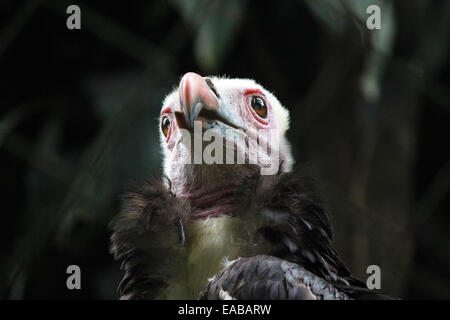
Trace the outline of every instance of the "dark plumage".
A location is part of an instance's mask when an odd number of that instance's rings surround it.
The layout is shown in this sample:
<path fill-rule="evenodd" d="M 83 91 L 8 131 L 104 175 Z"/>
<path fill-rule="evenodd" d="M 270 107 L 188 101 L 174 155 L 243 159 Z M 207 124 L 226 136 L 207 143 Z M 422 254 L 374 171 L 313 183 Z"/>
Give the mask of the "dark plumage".
<path fill-rule="evenodd" d="M 240 259 L 217 275 L 202 294 L 202 298 L 219 298 L 220 289 L 226 291 L 233 297 L 239 299 L 284 299 L 314 298 L 321 299 L 378 298 L 377 293 L 366 289 L 363 283 L 355 279 L 344 265 L 331 245 L 332 234 L 328 212 L 315 190 L 311 179 L 299 174 L 281 173 L 275 176 L 262 176 L 256 174 L 243 180 L 242 185 L 238 190 L 236 196 L 241 198 L 243 205 L 232 219 L 236 219 L 240 226 L 255 231 L 251 234 L 242 235 L 241 253 L 249 254 L 250 258 Z M 190 235 L 184 230 L 189 223 L 190 208 L 187 202 L 174 196 L 161 180 L 154 178 L 126 194 L 123 199 L 123 212 L 110 224 L 113 230 L 111 250 L 116 259 L 122 260 L 122 269 L 126 272 L 119 286 L 120 295 L 125 298 L 167 298 L 165 291 L 171 281 L 184 281 L 189 248 Z"/>
<path fill-rule="evenodd" d="M 110 249 L 116 259 L 122 261 L 121 268 L 125 273 L 118 289 L 122 298 L 131 299 L 144 299 L 165 298 L 157 294 L 167 285 L 168 278 L 173 277 L 179 274 L 178 266 L 185 264 L 185 249 L 182 245 L 184 238 L 184 234 L 182 228 L 184 215 L 189 214 L 189 208 L 181 199 L 175 199 L 160 179 L 154 177 L 144 182 L 140 187 L 134 186 L 122 199 L 122 212 L 109 224 L 113 231 Z"/>
<path fill-rule="evenodd" d="M 209 300 L 213 299 L 262 300 L 282 300 L 286 299 L 297 300 L 346 300 L 350 299 L 348 295 L 338 289 L 328 282 L 294 263 L 271 256 L 261 255 L 252 257 L 239 259 L 229 267 L 225 269 L 214 278 L 200 295 L 200 299 L 205 299 Z"/>

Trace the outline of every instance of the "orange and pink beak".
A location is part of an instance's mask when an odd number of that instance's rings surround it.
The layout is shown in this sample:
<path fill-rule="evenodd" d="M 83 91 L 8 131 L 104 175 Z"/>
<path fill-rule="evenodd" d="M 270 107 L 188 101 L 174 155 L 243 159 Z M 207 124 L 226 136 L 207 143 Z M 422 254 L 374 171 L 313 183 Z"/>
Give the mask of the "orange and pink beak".
<path fill-rule="evenodd" d="M 195 120 L 199 117 L 200 112 L 208 117 L 208 118 L 218 120 L 226 124 L 235 128 L 239 128 L 240 127 L 233 118 L 230 113 L 221 106 L 219 101 L 220 97 L 210 78 L 205 78 L 193 72 L 189 72 L 182 77 L 178 90 L 181 107 L 184 117 L 180 114 L 177 114 L 177 121 L 181 127 L 193 128 Z"/>

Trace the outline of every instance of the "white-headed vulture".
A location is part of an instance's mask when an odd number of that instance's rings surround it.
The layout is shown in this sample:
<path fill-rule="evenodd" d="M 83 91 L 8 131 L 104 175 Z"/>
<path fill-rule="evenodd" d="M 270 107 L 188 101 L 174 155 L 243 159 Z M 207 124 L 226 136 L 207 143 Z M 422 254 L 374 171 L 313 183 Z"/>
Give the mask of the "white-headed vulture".
<path fill-rule="evenodd" d="M 123 278 L 119 286 L 121 298 L 128 299 L 342 299 L 376 298 L 381 296 L 365 287 L 364 283 L 354 278 L 331 246 L 332 234 L 328 211 L 315 190 L 314 182 L 295 168 L 289 143 L 285 135 L 289 125 L 289 113 L 274 95 L 252 80 L 201 76 L 194 73 L 187 73 L 182 78 L 178 87 L 165 98 L 161 111 L 159 132 L 163 156 L 163 178 L 152 177 L 124 195 L 122 211 L 111 223 L 111 250 L 117 260 L 122 261 Z"/>

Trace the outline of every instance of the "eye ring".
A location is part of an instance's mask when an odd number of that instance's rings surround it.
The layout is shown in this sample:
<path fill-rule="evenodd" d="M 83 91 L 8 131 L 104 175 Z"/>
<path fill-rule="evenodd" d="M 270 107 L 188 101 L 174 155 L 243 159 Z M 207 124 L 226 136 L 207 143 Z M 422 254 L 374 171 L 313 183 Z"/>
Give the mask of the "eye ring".
<path fill-rule="evenodd" d="M 266 103 L 262 97 L 255 95 L 251 97 L 251 101 L 250 104 L 252 108 L 259 117 L 263 119 L 267 118 L 268 109 Z"/>
<path fill-rule="evenodd" d="M 170 119 L 166 116 L 163 116 L 161 119 L 161 130 L 164 136 L 167 137 L 169 133 L 171 127 L 171 123 Z"/>

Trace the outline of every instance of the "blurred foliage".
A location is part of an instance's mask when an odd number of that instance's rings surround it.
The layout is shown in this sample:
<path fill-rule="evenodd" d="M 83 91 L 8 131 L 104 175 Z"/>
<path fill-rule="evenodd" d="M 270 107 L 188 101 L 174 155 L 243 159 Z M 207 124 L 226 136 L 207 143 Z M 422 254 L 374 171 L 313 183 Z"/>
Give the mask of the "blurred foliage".
<path fill-rule="evenodd" d="M 177 0 L 173 2 L 179 7 L 181 13 L 188 23 L 196 30 L 194 51 L 197 62 L 202 69 L 208 72 L 217 72 L 232 43 L 235 33 L 239 27 L 241 21 L 245 12 L 246 0 L 217 1 L 197 0 L 187 1 Z"/>
<path fill-rule="evenodd" d="M 135 1 L 124 5 L 94 1 L 78 3 L 82 11 L 82 31 L 69 31 L 65 27 L 67 1 L 1 1 L 0 6 L 0 69 L 3 89 L 0 119 L 0 146 L 4 204 L 0 236 L 3 248 L 0 260 L 0 296 L 6 298 L 116 298 L 115 288 L 121 276 L 119 266 L 108 253 L 108 221 L 119 211 L 119 196 L 130 181 L 144 179 L 161 168 L 157 119 L 161 102 L 186 71 L 253 78 L 275 93 L 291 112 L 292 126 L 289 135 L 298 162 L 309 162 L 319 172 L 333 215 L 337 248 L 357 276 L 365 278 L 365 266 L 379 264 L 383 272 L 383 290 L 402 297 L 423 298 L 450 298 L 449 205 L 450 153 L 443 137 L 447 136 L 450 106 L 447 84 L 449 1 L 404 1 L 312 0 L 265 3 L 257 1 L 207 1 L 203 0 Z M 65 288 L 65 268 L 71 264 L 79 264 L 83 271 L 82 291 L 72 293 Z M 366 6 L 377 3 L 382 9 L 382 30 L 370 31 L 365 27 Z"/>

